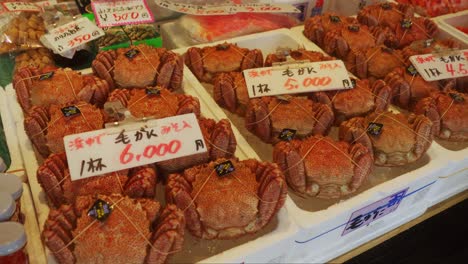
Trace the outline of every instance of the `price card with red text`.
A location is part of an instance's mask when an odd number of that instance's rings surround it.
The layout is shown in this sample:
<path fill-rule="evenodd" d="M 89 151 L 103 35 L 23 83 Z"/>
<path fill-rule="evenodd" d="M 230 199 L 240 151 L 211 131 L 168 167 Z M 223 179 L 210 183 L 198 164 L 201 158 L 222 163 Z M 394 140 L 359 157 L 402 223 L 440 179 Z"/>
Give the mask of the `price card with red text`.
<path fill-rule="evenodd" d="M 43 43 L 47 46 L 50 46 L 57 53 L 61 53 L 69 50 L 98 38 L 104 36 L 104 32 L 88 19 L 83 17 L 75 20 L 66 24 L 59 26 L 50 30 L 49 33 L 45 34 L 44 37 L 47 43 Z"/>
<path fill-rule="evenodd" d="M 466 76 L 468 76 L 468 49 L 466 50 L 452 51 L 446 54 L 433 54 L 415 55 L 410 57 L 410 60 L 417 70 L 422 77 L 427 81 L 434 81 L 443 79 L 456 78 Z"/>
<path fill-rule="evenodd" d="M 43 9 L 37 5 L 33 3 L 27 2 L 3 2 L 5 3 L 1 3 L 5 10 L 9 12 L 29 11 L 32 12 L 39 12 Z"/>
<path fill-rule="evenodd" d="M 201 5 L 193 4 L 175 3 L 171 1 L 163 0 L 155 0 L 154 2 L 161 7 L 182 13 L 196 15 L 227 15 L 236 13 L 241 12 L 256 12 L 283 13 L 301 13 L 298 9 L 292 5 L 288 4 L 260 3 L 238 4 L 233 3 L 214 5 Z"/>
<path fill-rule="evenodd" d="M 249 96 L 251 98 L 276 95 L 332 90 L 349 89 L 353 88 L 351 80 L 343 62 L 340 60 L 332 60 L 334 61 L 312 62 L 296 64 L 289 64 L 281 66 L 277 66 L 244 70 L 243 72 L 248 90 Z"/>
<path fill-rule="evenodd" d="M 100 0 L 102 1 L 93 1 L 91 4 L 95 17 L 97 23 L 99 27 L 108 27 L 133 24 L 150 23 L 154 22 L 154 17 L 147 4 L 146 0 L 128 0 L 106 1 Z"/>
<path fill-rule="evenodd" d="M 111 172 L 171 159 L 206 152 L 207 148 L 195 114 L 192 113 L 154 120 L 150 120 L 144 123 L 109 128 L 72 135 L 64 137 L 64 143 L 72 180 L 78 180 Z"/>

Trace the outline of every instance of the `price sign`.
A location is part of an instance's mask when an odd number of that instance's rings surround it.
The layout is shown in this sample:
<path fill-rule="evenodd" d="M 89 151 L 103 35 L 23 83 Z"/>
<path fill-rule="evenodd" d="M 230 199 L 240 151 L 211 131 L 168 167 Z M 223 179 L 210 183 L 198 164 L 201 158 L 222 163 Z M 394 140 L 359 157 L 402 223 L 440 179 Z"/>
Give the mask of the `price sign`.
<path fill-rule="evenodd" d="M 109 27 L 121 25 L 135 24 L 148 23 L 152 23 L 154 19 L 153 15 L 148 6 L 146 0 L 119 0 L 115 1 L 93 1 L 91 4 L 93 11 L 95 15 L 96 21 L 99 27 Z"/>
<path fill-rule="evenodd" d="M 207 150 L 196 116 L 192 113 L 155 120 L 147 121 L 144 126 L 134 124 L 104 129 L 71 135 L 64 137 L 64 143 L 72 180 L 78 180 L 111 172 L 194 154 L 206 152 Z"/>
<path fill-rule="evenodd" d="M 283 13 L 298 13 L 302 12 L 292 5 L 288 4 L 266 4 L 262 3 L 240 4 L 232 4 L 210 5 L 185 4 L 179 3 L 174 3 L 170 1 L 162 0 L 159 1 L 155 0 L 155 3 L 161 7 L 169 9 L 177 12 L 195 15 L 227 15 L 236 13 L 241 12 L 256 12 Z"/>
<path fill-rule="evenodd" d="M 450 52 L 450 54 L 445 55 L 437 54 L 433 54 L 415 55 L 410 57 L 410 60 L 417 70 L 422 77 L 427 81 L 434 81 L 444 79 L 455 78 L 464 76 L 468 76 L 468 49 L 466 50 L 462 50 Z"/>
<path fill-rule="evenodd" d="M 341 236 L 343 236 L 351 232 L 356 230 L 361 227 L 368 225 L 372 222 L 396 210 L 403 199 L 408 189 L 408 188 L 400 191 L 380 200 L 365 207 L 356 211 L 351 214 L 350 219 L 347 223 Z"/>
<path fill-rule="evenodd" d="M 40 12 L 41 10 L 41 8 L 37 5 L 33 3 L 25 2 L 3 2 L 5 3 L 1 3 L 5 10 L 9 12 L 29 11 L 32 12 Z"/>
<path fill-rule="evenodd" d="M 44 37 L 47 42 L 46 45 L 49 44 L 57 53 L 61 53 L 69 50 L 98 38 L 104 36 L 104 32 L 89 20 L 83 17 L 76 20 L 63 25 L 53 29 L 49 31 L 49 33 L 45 34 Z"/>
<path fill-rule="evenodd" d="M 35 2 L 36 5 L 42 8 L 55 5 L 57 4 L 57 1 L 55 0 L 49 0 L 45 1 Z"/>
<path fill-rule="evenodd" d="M 314 62 L 310 63 L 292 64 L 270 67 L 250 69 L 243 71 L 250 98 L 275 95 L 322 91 L 344 89 L 351 89 L 353 86 L 343 62 L 340 60 L 332 60 L 334 61 Z"/>

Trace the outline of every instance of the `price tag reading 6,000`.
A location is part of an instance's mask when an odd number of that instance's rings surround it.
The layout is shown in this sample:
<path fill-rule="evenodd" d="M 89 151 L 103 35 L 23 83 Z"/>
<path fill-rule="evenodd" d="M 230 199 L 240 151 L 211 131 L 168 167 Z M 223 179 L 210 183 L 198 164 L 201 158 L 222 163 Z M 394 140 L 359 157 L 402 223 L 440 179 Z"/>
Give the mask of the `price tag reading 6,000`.
<path fill-rule="evenodd" d="M 66 136 L 64 139 L 65 148 L 72 181 L 138 166 L 194 154 L 206 152 L 207 150 L 198 122 L 195 115 L 192 113 L 161 119 L 147 121 L 144 126 L 129 125 L 117 128 L 110 128 Z"/>

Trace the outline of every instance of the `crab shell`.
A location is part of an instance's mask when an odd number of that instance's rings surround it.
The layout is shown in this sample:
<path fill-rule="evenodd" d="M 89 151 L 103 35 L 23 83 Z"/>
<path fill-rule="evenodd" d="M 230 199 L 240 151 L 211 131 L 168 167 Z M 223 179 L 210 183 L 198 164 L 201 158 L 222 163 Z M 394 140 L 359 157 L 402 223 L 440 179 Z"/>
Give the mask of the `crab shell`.
<path fill-rule="evenodd" d="M 413 75 L 408 73 L 405 68 L 396 68 L 385 77 L 385 80 L 392 89 L 393 96 L 393 100 L 395 104 L 405 109 L 409 109 L 411 105 L 423 98 L 430 96 L 431 93 L 436 92 L 440 90 L 437 82 L 427 82 L 418 74 Z"/>
<path fill-rule="evenodd" d="M 239 72 L 244 70 L 263 66 L 263 56 L 261 50 L 257 49 L 251 50 L 245 48 L 241 48 L 234 44 L 224 43 L 215 46 L 203 47 L 205 48 L 192 47 L 188 49 L 184 56 L 186 64 L 192 72 L 197 78 L 199 80 L 203 82 L 212 83 L 214 76 L 219 73 L 237 71 Z"/>
<path fill-rule="evenodd" d="M 79 196 L 73 205 L 62 205 L 59 209 L 50 211 L 42 236 L 46 245 L 54 254 L 57 261 L 62 264 L 85 263 L 106 263 L 110 264 L 131 263 L 165 263 L 170 254 L 182 248 L 185 224 L 183 213 L 175 205 L 167 205 L 162 211 L 159 203 L 153 200 L 142 198 L 134 199 L 116 194 L 110 196 L 100 195 L 96 197 L 90 196 Z M 102 223 L 87 215 L 87 213 L 97 198 L 109 203 L 113 208 L 109 216 Z"/>
<path fill-rule="evenodd" d="M 403 56 L 408 66 L 411 64 L 409 57 L 416 55 L 443 52 L 453 50 L 460 49 L 461 47 L 459 43 L 452 39 L 442 39 L 444 40 L 436 39 L 438 40 L 430 39 L 423 39 L 421 40 L 413 41 L 411 44 L 403 48 L 402 51 Z"/>
<path fill-rule="evenodd" d="M 350 24 L 350 25 L 343 27 L 330 31 L 325 35 L 323 48 L 326 53 L 330 54 L 335 55 L 339 58 L 345 58 L 350 52 L 355 51 L 359 51 L 366 50 L 375 46 L 375 45 L 384 44 L 385 36 L 380 37 L 380 36 L 376 39 L 365 25 L 354 24 Z"/>
<path fill-rule="evenodd" d="M 383 112 L 381 113 L 372 113 L 364 117 L 356 117 L 344 122 L 340 125 L 339 138 L 348 142 L 355 142 L 360 143 L 367 147 L 374 156 L 375 165 L 380 166 L 399 166 L 414 162 L 423 156 L 423 155 L 431 145 L 433 137 L 432 132 L 432 123 L 429 118 L 422 115 L 411 114 L 407 116 L 403 114 L 397 114 L 390 112 Z M 370 123 L 376 123 L 384 125 L 379 135 L 372 135 L 367 131 Z"/>
<path fill-rule="evenodd" d="M 466 94 L 455 91 L 448 91 L 446 92 L 439 92 L 433 93 L 428 97 L 417 102 L 413 109 L 413 112 L 427 116 L 433 123 L 433 131 L 434 135 L 442 139 L 453 141 L 468 141 L 468 95 Z"/>
<path fill-rule="evenodd" d="M 358 189 L 367 178 L 372 169 L 373 159 L 371 152 L 364 146 L 358 143 L 352 144 L 342 141 L 335 142 L 329 137 L 318 137 L 309 137 L 302 140 L 283 141 L 275 145 L 273 155 L 274 162 L 278 164 L 284 173 L 289 186 L 295 191 L 299 193 L 326 199 L 336 198 L 353 193 Z"/>
<path fill-rule="evenodd" d="M 227 160 L 220 159 L 215 161 L 188 169 L 180 174 L 170 174 L 166 191 L 166 200 L 175 204 L 184 211 L 188 229 L 194 236 L 206 239 L 229 239 L 256 232 L 268 224 L 284 204 L 287 193 L 287 185 L 284 180 L 284 176 L 276 164 L 251 160 L 239 161 L 235 159 L 230 159 L 236 171 L 221 177 L 216 174 L 214 166 Z"/>
<path fill-rule="evenodd" d="M 133 168 L 129 170 L 119 171 L 85 179 L 72 181 L 70 177 L 70 174 L 65 153 L 51 154 L 38 169 L 37 174 L 38 181 L 47 194 L 54 206 L 58 208 L 61 204 L 73 204 L 77 196 L 92 195 L 98 194 L 109 195 L 116 193 L 121 193 L 133 198 L 150 198 L 154 197 L 157 180 L 156 170 L 150 165 Z"/>
<path fill-rule="evenodd" d="M 182 84 L 183 72 L 183 58 L 177 54 L 164 48 L 157 48 L 142 44 L 128 48 L 122 48 L 115 50 L 101 51 L 92 63 L 92 68 L 94 73 L 108 82 L 112 88 L 117 87 L 141 87 L 154 86 L 158 85 L 171 90 L 176 90 L 180 88 Z"/>
<path fill-rule="evenodd" d="M 68 135 L 80 133 L 95 130 L 102 129 L 106 120 L 106 116 L 104 112 L 96 107 L 85 102 L 78 102 L 75 104 L 51 105 L 47 108 L 38 106 L 33 106 L 25 117 L 24 122 L 25 131 L 36 148 L 39 153 L 45 158 L 51 153 L 65 152 L 63 138 Z M 75 106 L 82 112 L 66 118 L 61 109 L 69 106 Z"/>
<path fill-rule="evenodd" d="M 410 19 L 414 17 L 414 7 L 410 5 L 404 4 L 398 4 L 386 2 L 385 3 L 379 4 L 369 5 L 360 10 L 357 16 L 358 21 L 362 24 L 366 25 L 370 27 L 379 26 L 388 27 L 394 30 L 399 26 L 402 19 Z"/>
<path fill-rule="evenodd" d="M 349 17 L 341 16 L 335 13 L 326 13 L 319 16 L 314 16 L 306 20 L 304 26 L 304 35 L 310 40 L 318 45 L 323 48 L 324 46 L 324 39 L 327 32 L 338 29 L 352 23 L 357 23 L 357 19 Z"/>
<path fill-rule="evenodd" d="M 401 51 L 388 48 L 382 45 L 370 48 L 364 51 L 353 51 L 348 54 L 345 62 L 346 68 L 356 75 L 358 77 L 364 79 L 371 79 L 372 82 L 376 79 L 384 79 L 386 75 L 396 68 L 399 67 L 404 67 L 405 63 L 402 56 Z"/>
<path fill-rule="evenodd" d="M 107 98 L 110 89 L 109 85 L 106 81 L 95 76 L 83 75 L 80 73 L 67 68 L 46 67 L 41 70 L 35 68 L 28 67 L 19 69 L 13 77 L 13 83 L 17 96 L 19 104 L 25 112 L 29 111 L 33 105 L 47 107 L 53 104 L 60 104 L 71 103 L 79 101 L 85 101 L 100 106 L 104 103 Z M 45 76 L 49 73 L 53 73 L 52 77 L 46 78 Z"/>
<path fill-rule="evenodd" d="M 371 84 L 369 80 L 364 79 L 362 80 L 356 79 L 356 84 L 354 88 L 345 90 L 327 92 L 328 97 L 335 116 L 335 125 L 339 125 L 342 122 L 351 118 L 359 116 L 364 116 L 372 112 L 381 112 L 387 110 L 392 98 L 392 90 L 384 81 L 378 80 Z"/>
<path fill-rule="evenodd" d="M 300 49 L 289 51 L 287 55 L 288 55 L 293 59 L 298 61 L 302 61 L 306 60 L 312 62 L 334 60 L 334 58 L 326 55 L 325 54 L 321 52 L 313 51 L 306 50 L 302 48 L 298 48 Z M 273 66 L 273 63 L 279 62 L 283 62 L 287 61 L 287 58 L 285 54 L 277 54 L 273 53 L 275 54 L 268 54 L 265 60 L 265 64 L 264 65 L 265 67 L 269 67 Z"/>
<path fill-rule="evenodd" d="M 128 109 L 133 116 L 138 118 L 149 117 L 157 119 L 190 113 L 194 113 L 197 117 L 200 116 L 200 104 L 198 98 L 183 94 L 176 94 L 164 88 L 157 87 L 148 89 L 155 89 L 160 93 L 157 95 L 148 94 L 148 90 L 144 89 L 116 89 L 111 93 L 107 102 L 113 102 L 117 101 L 121 102 L 124 107 Z"/>
<path fill-rule="evenodd" d="M 291 129 L 296 130 L 296 136 L 303 137 L 310 135 L 323 135 L 328 132 L 334 120 L 334 114 L 330 106 L 325 104 L 315 102 L 305 97 L 296 97 L 292 96 L 285 100 L 281 100 L 275 97 L 269 97 L 255 98 L 250 101 L 247 108 L 245 123 L 248 130 L 265 142 L 270 143 L 278 142 L 278 136 L 283 129 Z"/>
<path fill-rule="evenodd" d="M 419 40 L 432 39 L 438 32 L 438 27 L 436 23 L 429 19 L 421 17 L 414 17 L 410 19 L 412 24 L 409 28 L 405 28 L 401 25 L 396 27 L 394 31 L 393 30 L 396 42 L 396 47 L 401 49 L 409 45 L 413 42 Z"/>

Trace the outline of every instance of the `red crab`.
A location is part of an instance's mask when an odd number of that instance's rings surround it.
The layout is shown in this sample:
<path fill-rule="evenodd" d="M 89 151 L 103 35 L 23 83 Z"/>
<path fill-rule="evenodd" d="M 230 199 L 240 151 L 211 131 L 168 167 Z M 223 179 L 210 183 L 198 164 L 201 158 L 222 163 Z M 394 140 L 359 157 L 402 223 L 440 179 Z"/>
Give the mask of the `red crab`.
<path fill-rule="evenodd" d="M 72 70 L 68 68 L 58 68 L 51 66 L 40 69 L 29 67 L 23 68 L 17 71 L 13 78 L 13 85 L 16 91 L 18 101 L 24 112 L 27 112 L 34 105 L 47 107 L 52 104 L 60 104 L 71 103 L 79 101 L 84 101 L 101 106 L 107 98 L 110 89 L 109 85 L 106 81 L 94 76 L 82 75 L 78 72 Z"/>
<path fill-rule="evenodd" d="M 182 84 L 183 72 L 183 58 L 177 54 L 164 48 L 157 48 L 141 44 L 139 45 L 115 50 L 101 51 L 96 57 L 92 64 L 92 68 L 94 73 L 108 82 L 112 88 L 117 87 L 139 87 L 154 86 L 158 85 L 171 90 L 176 90 L 180 88 Z"/>
<path fill-rule="evenodd" d="M 150 198 L 154 197 L 157 180 L 156 170 L 151 166 L 143 166 L 111 173 L 104 175 L 73 181 L 71 180 L 65 153 L 51 154 L 38 169 L 37 174 L 38 181 L 47 194 L 53 205 L 57 207 L 63 204 L 72 204 L 78 196 L 99 194 L 108 195 L 120 193 L 135 198 L 140 198 L 145 197 Z"/>
<path fill-rule="evenodd" d="M 194 236 L 206 239 L 231 239 L 247 234 L 256 232 L 266 226 L 281 208 L 284 204 L 287 193 L 287 186 L 282 173 L 276 164 L 251 160 L 239 161 L 235 159 L 221 159 L 188 169 L 180 174 L 170 174 L 166 190 L 166 200 L 175 204 L 184 211 L 188 229 Z M 231 171 L 228 175 L 221 176 L 216 175 L 218 170 Z M 222 169 L 214 167 L 223 165 Z"/>
<path fill-rule="evenodd" d="M 239 47 L 236 44 L 224 43 L 214 46 L 210 46 L 202 48 L 194 47 L 189 48 L 185 54 L 185 62 L 197 79 L 203 82 L 211 83 L 215 75 L 222 72 L 241 71 L 247 69 L 261 67 L 263 66 L 263 57 L 262 52 L 258 49 L 251 50 Z"/>
<path fill-rule="evenodd" d="M 324 47 L 324 39 L 326 34 L 330 31 L 344 27 L 349 24 L 353 24 L 358 22 L 355 18 L 341 16 L 335 13 L 326 13 L 319 16 L 314 16 L 306 20 L 304 26 L 304 35 L 313 42 L 320 46 L 320 47 Z"/>
<path fill-rule="evenodd" d="M 274 162 L 278 164 L 284 173 L 289 186 L 295 191 L 299 193 L 326 199 L 337 198 L 355 192 L 362 184 L 366 180 L 372 169 L 373 159 L 371 152 L 364 146 L 358 143 L 352 144 L 342 141 L 335 142 L 329 137 L 313 136 L 301 140 L 283 141 L 275 145 L 273 155 Z"/>
<path fill-rule="evenodd" d="M 134 199 L 116 194 L 107 196 L 103 195 L 78 197 L 73 205 L 63 205 L 59 209 L 50 211 L 48 219 L 45 224 L 42 236 L 46 246 L 52 251 L 57 261 L 62 264 L 69 263 L 104 263 L 109 264 L 132 263 L 165 263 L 168 257 L 182 248 L 184 235 L 185 221 L 183 213 L 173 205 L 167 205 L 162 211 L 160 204 L 154 200 L 142 198 Z M 100 221 L 91 216 L 98 214 L 90 208 L 98 207 L 96 211 L 100 212 L 107 210 L 111 212 Z"/>
<path fill-rule="evenodd" d="M 414 17 L 414 10 L 413 6 L 404 4 L 398 4 L 387 2 L 383 2 L 385 3 L 369 5 L 360 10 L 357 16 L 359 22 L 370 27 L 380 26 L 389 27 L 394 31 L 402 19 L 410 19 Z"/>

